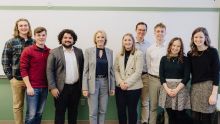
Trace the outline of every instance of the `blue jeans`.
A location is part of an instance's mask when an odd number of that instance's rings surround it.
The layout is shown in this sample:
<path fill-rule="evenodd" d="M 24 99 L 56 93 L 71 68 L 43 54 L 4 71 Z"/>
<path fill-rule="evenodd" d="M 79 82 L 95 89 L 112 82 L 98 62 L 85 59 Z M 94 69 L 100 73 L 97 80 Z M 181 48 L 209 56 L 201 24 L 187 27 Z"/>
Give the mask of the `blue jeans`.
<path fill-rule="evenodd" d="M 42 115 L 45 105 L 48 93 L 48 88 L 34 88 L 34 92 L 35 94 L 34 96 L 30 96 L 26 94 L 27 111 L 26 112 L 25 124 L 40 124 L 41 122 Z"/>

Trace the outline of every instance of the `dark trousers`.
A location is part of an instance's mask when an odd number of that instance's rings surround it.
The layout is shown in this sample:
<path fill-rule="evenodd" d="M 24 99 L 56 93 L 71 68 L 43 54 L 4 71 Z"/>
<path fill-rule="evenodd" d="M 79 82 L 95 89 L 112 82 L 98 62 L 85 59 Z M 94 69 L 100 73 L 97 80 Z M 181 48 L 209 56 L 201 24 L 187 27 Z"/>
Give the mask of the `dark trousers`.
<path fill-rule="evenodd" d="M 189 116 L 187 115 L 186 110 L 179 111 L 177 110 L 173 110 L 170 108 L 166 108 L 167 114 L 168 112 L 169 120 L 169 124 L 191 124 L 191 120 Z"/>
<path fill-rule="evenodd" d="M 55 124 L 64 124 L 65 120 L 65 115 L 66 109 L 68 112 L 68 124 L 77 124 L 77 122 L 78 106 L 81 94 L 81 89 L 79 87 L 79 83 L 76 83 L 72 85 L 66 84 L 65 84 L 63 89 L 58 98 L 56 99 L 54 99 L 55 105 Z"/>
<path fill-rule="evenodd" d="M 215 113 L 203 113 L 192 111 L 192 114 L 193 124 L 213 124 Z"/>
<path fill-rule="evenodd" d="M 116 88 L 116 100 L 117 110 L 118 114 L 119 124 L 127 124 L 127 114 L 126 114 L 128 110 L 128 123 L 131 124 L 136 124 L 137 122 L 137 107 L 141 92 L 141 89 L 133 90 L 121 90 L 121 88 L 117 87 Z"/>

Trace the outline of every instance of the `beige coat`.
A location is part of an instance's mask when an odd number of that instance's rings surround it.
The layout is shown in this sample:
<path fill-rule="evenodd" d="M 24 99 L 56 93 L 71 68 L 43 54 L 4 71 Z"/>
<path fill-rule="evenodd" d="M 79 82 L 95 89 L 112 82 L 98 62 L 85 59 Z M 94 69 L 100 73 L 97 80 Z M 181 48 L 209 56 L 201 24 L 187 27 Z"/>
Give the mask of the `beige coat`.
<path fill-rule="evenodd" d="M 128 90 L 132 90 L 139 89 L 143 87 L 143 85 L 141 77 L 142 72 L 143 68 L 143 64 L 144 60 L 143 59 L 143 55 L 141 51 L 137 50 L 136 50 L 133 56 L 131 53 L 130 55 L 125 69 L 124 66 L 124 60 L 125 56 L 120 55 L 120 52 L 116 57 L 116 58 L 115 62 L 114 67 L 116 82 L 116 86 L 120 87 L 119 86 L 120 82 L 124 81 L 125 82 L 128 84 Z"/>

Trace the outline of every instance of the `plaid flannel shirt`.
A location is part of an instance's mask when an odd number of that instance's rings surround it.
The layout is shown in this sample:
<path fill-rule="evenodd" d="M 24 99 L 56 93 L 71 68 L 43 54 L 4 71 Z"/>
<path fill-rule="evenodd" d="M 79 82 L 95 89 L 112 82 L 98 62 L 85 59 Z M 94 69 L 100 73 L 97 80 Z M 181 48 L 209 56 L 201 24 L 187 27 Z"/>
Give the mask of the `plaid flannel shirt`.
<path fill-rule="evenodd" d="M 9 39 L 5 44 L 5 46 L 2 55 L 2 64 L 4 72 L 8 79 L 11 80 L 13 77 L 17 79 L 18 80 L 22 80 L 22 78 L 20 72 L 20 57 L 23 49 L 28 46 L 33 44 L 33 39 L 31 38 L 27 38 L 29 39 L 25 41 L 24 39 L 20 37 L 16 37 L 16 38 Z"/>

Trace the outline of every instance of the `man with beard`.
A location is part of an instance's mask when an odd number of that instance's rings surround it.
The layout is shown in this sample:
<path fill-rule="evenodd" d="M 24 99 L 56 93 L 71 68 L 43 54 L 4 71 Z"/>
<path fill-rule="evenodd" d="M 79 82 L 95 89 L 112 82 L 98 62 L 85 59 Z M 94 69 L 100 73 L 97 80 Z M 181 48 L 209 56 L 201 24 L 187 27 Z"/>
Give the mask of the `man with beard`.
<path fill-rule="evenodd" d="M 66 109 L 68 112 L 68 124 L 76 124 L 77 122 L 77 109 L 81 94 L 81 93 L 83 66 L 84 61 L 83 54 L 82 50 L 74 46 L 72 46 L 76 43 L 77 39 L 77 36 L 73 30 L 68 29 L 64 29 L 59 33 L 58 37 L 59 43 L 62 45 L 58 47 L 54 49 L 53 49 L 49 55 L 47 63 L 47 72 L 48 86 L 51 93 L 54 98 L 55 108 L 55 124 L 64 124 L 65 122 L 65 115 Z"/>

